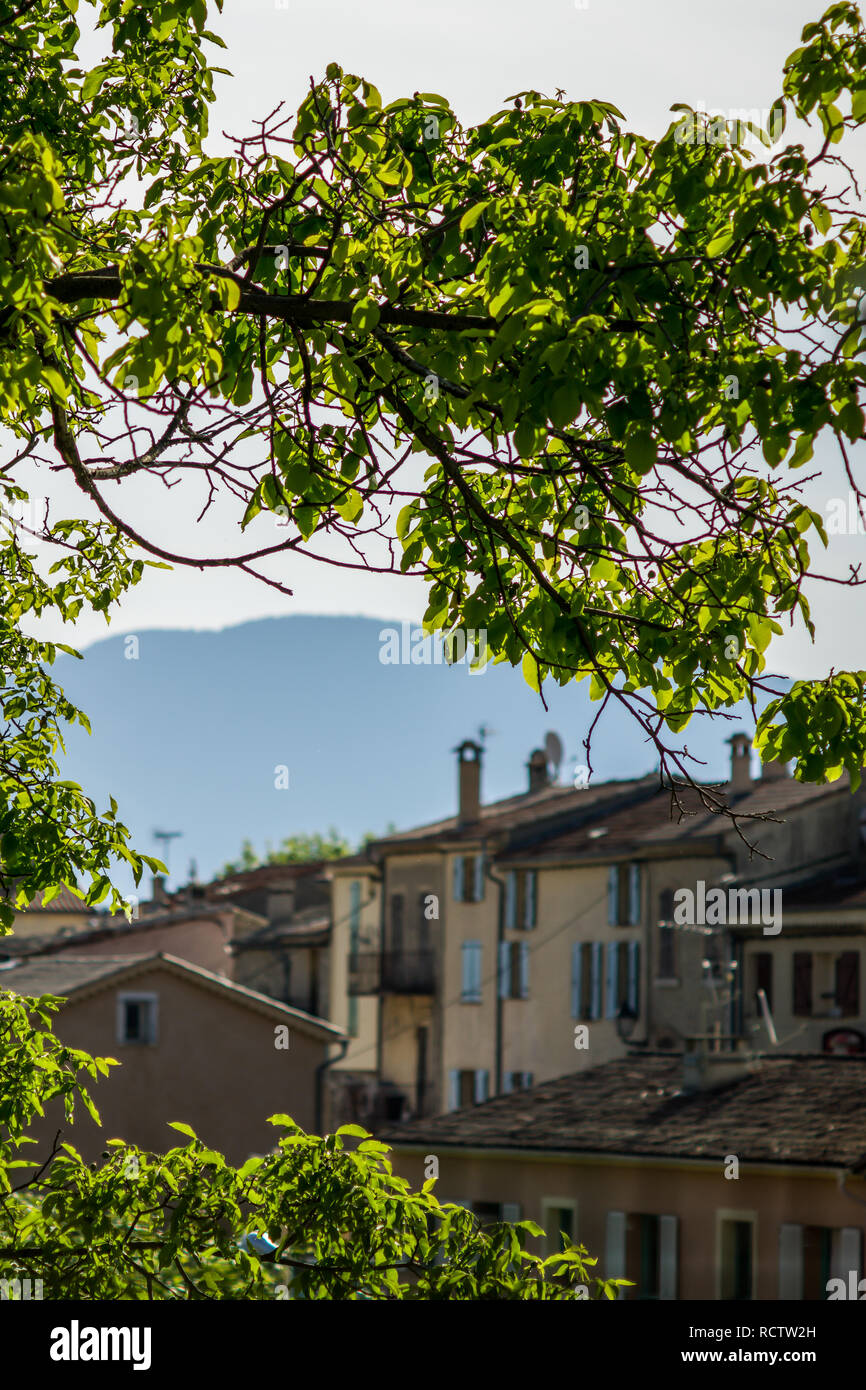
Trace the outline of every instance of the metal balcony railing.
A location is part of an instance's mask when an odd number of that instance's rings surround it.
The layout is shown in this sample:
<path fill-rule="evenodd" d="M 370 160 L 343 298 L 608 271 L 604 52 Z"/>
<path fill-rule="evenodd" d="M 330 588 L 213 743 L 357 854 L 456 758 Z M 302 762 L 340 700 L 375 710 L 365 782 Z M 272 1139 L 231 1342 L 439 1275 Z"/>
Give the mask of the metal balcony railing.
<path fill-rule="evenodd" d="M 388 993 L 425 995 L 434 993 L 435 981 L 434 952 L 430 951 L 410 952 L 400 952 L 388 951 L 383 954 L 379 952 L 363 952 L 350 954 L 348 969 L 348 993 L 354 995 L 367 995 L 382 992 Z"/>

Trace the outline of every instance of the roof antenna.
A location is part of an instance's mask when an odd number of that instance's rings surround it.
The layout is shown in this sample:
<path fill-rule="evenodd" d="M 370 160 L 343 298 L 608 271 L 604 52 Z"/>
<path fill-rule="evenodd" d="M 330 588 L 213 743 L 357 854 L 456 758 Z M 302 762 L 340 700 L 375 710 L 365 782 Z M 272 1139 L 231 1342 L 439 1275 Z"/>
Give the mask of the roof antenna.
<path fill-rule="evenodd" d="M 170 858 L 170 844 L 173 839 L 181 837 L 184 833 L 180 831 L 174 831 L 154 830 L 152 834 L 155 841 L 162 842 L 163 846 L 163 859 L 166 866 L 166 875 L 170 877 L 170 870 L 169 866 Z"/>

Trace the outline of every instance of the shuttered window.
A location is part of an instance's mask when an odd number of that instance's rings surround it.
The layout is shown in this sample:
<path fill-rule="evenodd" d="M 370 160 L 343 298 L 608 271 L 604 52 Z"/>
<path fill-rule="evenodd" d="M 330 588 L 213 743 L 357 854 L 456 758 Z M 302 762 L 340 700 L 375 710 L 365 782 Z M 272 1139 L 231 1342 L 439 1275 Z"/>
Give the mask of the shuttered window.
<path fill-rule="evenodd" d="M 468 941 L 463 943 L 461 948 L 462 960 L 462 981 L 461 1002 L 481 1002 L 482 968 L 482 942 Z"/>
<path fill-rule="evenodd" d="M 808 952 L 795 952 L 793 956 L 793 1001 L 792 1010 L 795 1016 L 812 1016 L 812 955 Z"/>
<path fill-rule="evenodd" d="M 772 1010 L 773 1004 L 773 958 L 771 952 L 760 952 L 755 954 L 755 990 L 764 990 L 768 1007 Z"/>
<path fill-rule="evenodd" d="M 837 958 L 835 969 L 835 1000 L 842 1017 L 858 1016 L 859 1012 L 859 975 L 860 957 L 858 951 L 845 951 Z"/>

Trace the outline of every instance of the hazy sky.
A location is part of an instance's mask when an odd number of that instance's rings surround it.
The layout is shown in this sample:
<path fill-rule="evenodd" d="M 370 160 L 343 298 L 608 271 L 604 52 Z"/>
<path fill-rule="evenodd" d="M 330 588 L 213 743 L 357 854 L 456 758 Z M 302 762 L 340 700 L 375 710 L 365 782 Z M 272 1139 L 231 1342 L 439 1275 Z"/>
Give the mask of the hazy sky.
<path fill-rule="evenodd" d="M 620 106 L 630 127 L 657 136 L 671 120 L 669 108 L 676 100 L 724 112 L 730 108 L 768 108 L 781 90 L 781 63 L 798 42 L 802 25 L 821 14 L 822 0 L 735 0 L 701 5 L 692 0 L 543 0 L 466 0 L 462 5 L 414 0 L 284 0 L 227 0 L 222 18 L 214 13 L 212 25 L 229 46 L 214 57 L 234 74 L 218 80 L 218 99 L 211 121 L 214 146 L 221 144 L 220 131 L 243 134 L 281 102 L 294 111 L 312 75 L 319 79 L 331 60 L 374 81 L 386 101 L 419 89 L 446 95 L 464 123 L 472 123 L 499 108 L 511 93 L 531 87 L 550 92 L 561 87 L 570 98 L 600 98 Z M 295 592 L 290 600 L 236 572 L 153 572 L 126 601 L 111 631 L 134 632 L 157 627 L 217 628 L 261 616 L 288 613 L 344 613 L 415 619 L 423 612 L 424 585 L 417 581 L 346 572 L 293 557 L 279 571 Z M 820 675 L 830 667 L 866 666 L 866 625 L 858 621 L 863 602 L 857 593 L 820 585 L 811 596 L 821 638 L 813 649 L 802 636 L 773 647 L 773 665 L 791 675 Z M 237 530 L 237 512 L 226 510 L 206 526 L 195 526 L 195 510 L 160 486 L 130 481 L 109 498 L 167 548 L 205 555 L 246 548 Z M 829 448 L 819 460 L 829 468 L 828 479 L 810 493 L 814 505 L 825 512 L 830 498 L 848 493 Z M 863 537 L 834 540 L 833 568 L 861 556 Z M 82 646 L 106 634 L 101 618 L 82 621 L 72 639 Z M 69 515 L 64 502 L 81 511 L 81 496 L 71 489 L 53 510 L 54 516 Z M 270 522 L 257 521 L 254 540 L 268 542 Z"/>

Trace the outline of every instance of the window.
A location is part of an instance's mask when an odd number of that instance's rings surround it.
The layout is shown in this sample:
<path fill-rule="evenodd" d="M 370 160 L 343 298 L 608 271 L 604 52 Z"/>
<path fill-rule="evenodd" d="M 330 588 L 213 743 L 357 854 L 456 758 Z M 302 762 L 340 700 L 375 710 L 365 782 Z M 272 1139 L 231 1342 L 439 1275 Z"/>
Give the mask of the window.
<path fill-rule="evenodd" d="M 750 1218 L 721 1218 L 719 1228 L 720 1281 L 719 1298 L 726 1301 L 744 1301 L 753 1299 L 753 1238 L 754 1224 Z"/>
<path fill-rule="evenodd" d="M 519 1203 L 501 1203 L 478 1201 L 474 1201 L 469 1204 L 470 1209 L 479 1220 L 479 1224 L 483 1227 L 504 1222 L 515 1222 L 521 1220 L 521 1207 Z"/>
<path fill-rule="evenodd" d="M 593 1020 L 601 1017 L 602 972 L 602 943 L 574 943 L 572 949 L 572 980 L 571 985 L 573 1018 Z"/>
<path fill-rule="evenodd" d="M 575 1242 L 577 1225 L 576 1203 L 569 1199 L 550 1198 L 542 1200 L 542 1212 L 541 1225 L 545 1232 L 544 1257 L 559 1253 Z"/>
<path fill-rule="evenodd" d="M 825 1301 L 829 1295 L 828 1284 L 832 1278 L 841 1278 L 847 1286 L 851 1272 L 859 1282 L 862 1266 L 862 1250 L 863 1234 L 860 1228 L 831 1228 L 783 1223 L 779 1230 L 779 1299 Z"/>
<path fill-rule="evenodd" d="M 857 950 L 838 953 L 797 951 L 793 957 L 793 1013 L 798 1016 L 831 1018 L 858 1017 L 860 1009 L 860 954 Z"/>
<path fill-rule="evenodd" d="M 640 1213 L 608 1212 L 605 1245 L 605 1278 L 628 1278 L 635 1286 L 625 1292 L 627 1297 L 638 1299 L 675 1300 L 678 1296 L 678 1220 L 677 1216 Z"/>
<path fill-rule="evenodd" d="M 533 1073 L 522 1071 L 509 1071 L 504 1074 L 503 1092 L 507 1094 L 519 1090 L 530 1089 L 533 1083 Z"/>
<path fill-rule="evenodd" d="M 462 979 L 461 1002 L 468 1003 L 481 1003 L 482 965 L 482 943 L 478 941 L 467 941 L 462 944 L 461 950 L 462 958 Z"/>
<path fill-rule="evenodd" d="M 676 940 L 674 922 L 674 893 L 672 889 L 666 889 L 659 894 L 658 951 L 657 979 L 676 980 Z"/>
<path fill-rule="evenodd" d="M 390 942 L 391 950 L 398 956 L 402 954 L 404 943 L 404 913 L 405 899 L 403 893 L 393 893 L 390 899 Z"/>
<path fill-rule="evenodd" d="M 515 943 L 501 942 L 499 946 L 499 998 L 529 998 L 529 945 L 524 942 Z"/>
<path fill-rule="evenodd" d="M 147 994 L 120 994 L 117 998 L 117 1034 L 119 1043 L 127 1045 L 155 1045 L 157 1040 L 157 995 L 153 993 Z"/>
<path fill-rule="evenodd" d="M 418 904 L 417 913 L 418 931 L 417 935 L 419 951 L 423 953 L 429 951 L 431 942 L 430 931 L 430 919 L 427 914 L 429 898 L 435 896 L 422 890 L 418 895 Z"/>
<path fill-rule="evenodd" d="M 505 927 L 510 930 L 514 929 L 529 930 L 536 926 L 537 918 L 537 875 L 535 870 L 511 870 L 506 880 L 505 907 Z"/>
<path fill-rule="evenodd" d="M 452 1069 L 449 1073 L 449 1110 L 456 1110 L 470 1105 L 483 1103 L 489 1097 L 489 1071 L 485 1069 Z"/>
<path fill-rule="evenodd" d="M 480 854 L 456 856 L 453 862 L 453 896 L 455 901 L 467 903 L 482 902 L 484 897 L 484 856 Z"/>
<path fill-rule="evenodd" d="M 617 864 L 609 866 L 608 897 L 608 925 L 639 925 L 641 915 L 641 866 L 637 863 Z"/>
<path fill-rule="evenodd" d="M 753 975 L 754 991 L 756 995 L 760 989 L 764 991 L 768 1008 L 772 1011 L 773 1003 L 773 958 L 771 952 L 759 952 L 752 957 L 753 965 Z M 756 1010 L 760 1010 L 760 1005 L 756 998 Z"/>

